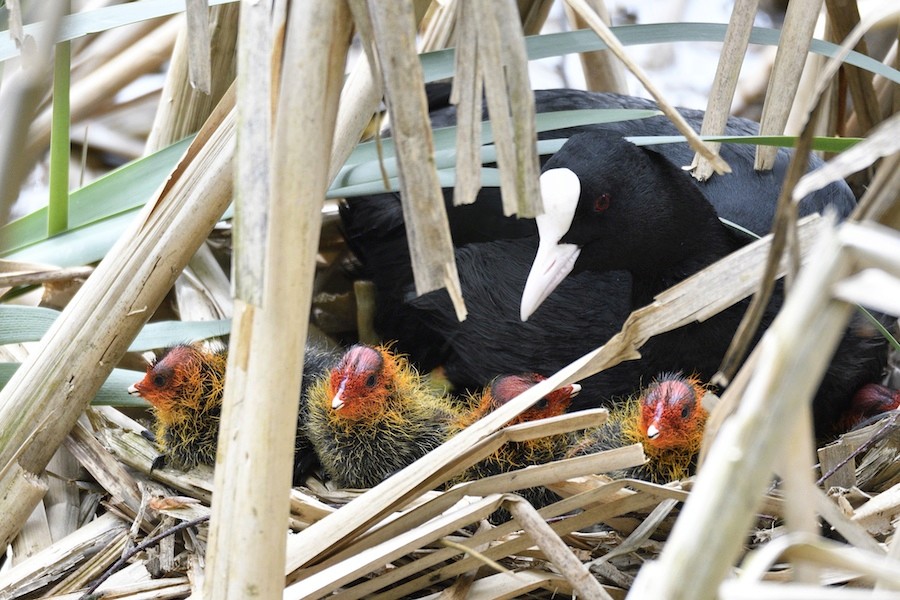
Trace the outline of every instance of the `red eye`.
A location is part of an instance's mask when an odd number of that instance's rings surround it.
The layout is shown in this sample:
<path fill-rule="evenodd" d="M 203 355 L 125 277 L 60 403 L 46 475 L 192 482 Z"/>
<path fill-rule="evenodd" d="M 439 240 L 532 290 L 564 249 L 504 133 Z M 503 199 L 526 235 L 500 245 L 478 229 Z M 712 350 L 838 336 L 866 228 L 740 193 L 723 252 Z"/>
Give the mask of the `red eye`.
<path fill-rule="evenodd" d="M 608 209 L 610 204 L 611 199 L 609 193 L 604 193 L 594 199 L 593 208 L 594 212 L 602 212 Z"/>

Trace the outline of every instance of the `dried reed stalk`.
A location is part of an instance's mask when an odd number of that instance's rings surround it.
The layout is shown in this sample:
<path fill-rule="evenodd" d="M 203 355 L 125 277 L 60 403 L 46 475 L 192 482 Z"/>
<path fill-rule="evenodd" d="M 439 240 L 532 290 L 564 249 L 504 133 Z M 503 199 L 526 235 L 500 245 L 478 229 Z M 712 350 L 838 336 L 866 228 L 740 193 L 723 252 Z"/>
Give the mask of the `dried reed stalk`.
<path fill-rule="evenodd" d="M 11 597 L 15 594 L 22 594 L 43 588 L 60 578 L 72 568 L 82 561 L 114 543 L 116 539 L 124 538 L 128 531 L 128 524 L 109 512 L 92 521 L 66 537 L 0 575 L 0 597 Z"/>
<path fill-rule="evenodd" d="M 191 86 L 204 94 L 210 94 L 212 86 L 211 51 L 211 39 L 208 1 L 204 0 L 186 0 L 185 9 L 187 28 L 191 33 L 188 41 L 189 71 Z"/>
<path fill-rule="evenodd" d="M 792 107 L 795 103 L 798 87 L 818 16 L 822 8 L 823 0 L 797 0 L 788 5 L 775 61 L 770 76 L 759 129 L 760 135 L 782 135 Z M 778 148 L 771 146 L 757 146 L 754 168 L 758 170 L 769 170 L 773 167 Z"/>
<path fill-rule="evenodd" d="M 712 151 L 708 145 L 700 139 L 684 118 L 662 95 L 660 91 L 651 81 L 637 64 L 627 54 L 623 46 L 598 15 L 588 4 L 585 0 L 566 0 L 567 4 L 573 9 L 619 59 L 625 66 L 641 83 L 653 97 L 663 112 L 672 122 L 681 134 L 685 136 L 690 147 L 707 159 L 715 172 L 721 174 L 730 172 L 730 168 L 720 156 Z"/>
<path fill-rule="evenodd" d="M 529 503 L 520 498 L 512 498 L 504 503 L 513 517 L 575 589 L 580 596 L 587 598 L 597 598 L 605 600 L 613 600 L 584 565 L 575 556 L 572 551 L 560 538 Z"/>
<path fill-rule="evenodd" d="M 738 0 L 733 7 L 718 63 L 700 133 L 702 135 L 723 135 L 730 115 L 732 102 L 748 45 L 758 5 L 758 0 Z M 709 179 L 715 171 L 709 161 L 697 153 L 694 157 L 691 167 L 694 177 L 702 182 Z M 720 142 L 707 142 L 714 152 L 718 152 L 721 146 Z"/>
<path fill-rule="evenodd" d="M 231 85 L 235 77 L 237 32 L 239 9 L 238 2 L 209 8 L 202 2 L 202 19 L 205 23 L 209 12 L 209 30 L 207 45 L 211 44 L 213 52 L 206 51 L 207 90 L 203 91 L 193 86 L 188 73 L 195 63 L 188 56 L 189 40 L 201 37 L 192 30 L 190 18 L 183 24 L 175 43 L 160 102 L 145 147 L 145 154 L 152 153 L 197 131 Z M 196 320 L 230 318 L 233 311 L 230 281 L 208 247 L 204 242 L 174 285 L 178 310 L 182 320 Z"/>
<path fill-rule="evenodd" d="M 74 455 L 67 448 L 60 448 L 48 464 L 48 471 L 53 473 L 54 477 L 48 478 L 48 492 L 43 501 L 46 510 L 51 539 L 55 542 L 75 531 L 81 525 L 80 518 L 80 494 L 76 482 L 81 473 L 81 465 Z"/>
<path fill-rule="evenodd" d="M 27 519 L 20 532 L 12 541 L 10 545 L 12 552 L 12 565 L 17 564 L 52 544 L 48 517 L 43 503 L 38 503 Z"/>
<path fill-rule="evenodd" d="M 484 82 L 482 62 L 479 58 L 478 45 L 479 32 L 476 22 L 479 14 L 475 4 L 460 2 L 456 4 L 456 49 L 454 55 L 455 63 L 451 102 L 457 105 L 456 166 L 453 199 L 455 205 L 470 204 L 474 202 L 481 187 L 481 168 L 482 109 Z"/>
<path fill-rule="evenodd" d="M 782 478 L 785 501 L 785 525 L 790 532 L 814 535 L 818 532 L 819 524 L 814 503 L 809 502 L 809 497 L 814 497 L 817 491 L 814 474 L 809 465 L 814 464 L 814 437 L 811 405 L 799 406 L 793 427 L 777 460 L 776 472 Z M 799 583 L 813 584 L 818 582 L 820 573 L 812 564 L 796 564 L 795 569 L 795 580 Z"/>
<path fill-rule="evenodd" d="M 371 546 L 350 556 L 345 560 L 304 578 L 285 590 L 285 597 L 296 600 L 317 598 L 385 564 L 385 558 L 400 557 L 434 540 L 450 534 L 469 523 L 485 518 L 500 506 L 502 498 L 498 493 L 481 499 L 460 510 L 452 511 L 421 526 L 402 531 L 390 539 L 380 544 Z"/>
<path fill-rule="evenodd" d="M 205 92 L 192 86 L 188 75 L 189 65 L 187 38 L 193 37 L 193 33 L 183 22 L 175 42 L 160 101 L 151 130 L 146 141 L 146 153 L 151 153 L 182 139 L 198 130 L 233 82 L 235 74 L 235 58 L 239 4 L 233 3 L 209 8 L 212 51 L 211 78 L 210 89 Z"/>
<path fill-rule="evenodd" d="M 602 51 L 585 52 L 579 53 L 586 84 L 588 90 L 612 92 L 623 94 L 628 94 L 628 88 L 623 65 L 610 52 Z M 587 0 L 587 4 L 594 10 L 607 26 L 612 25 L 608 9 L 602 0 Z M 583 18 L 573 11 L 570 5 L 564 4 L 566 15 L 573 29 L 586 29 L 587 25 Z"/>
<path fill-rule="evenodd" d="M 527 59 L 519 19 L 514 0 L 497 0 L 486 4 L 467 4 L 462 10 L 473 11 L 467 18 L 477 35 L 474 76 L 483 78 L 483 86 L 489 112 L 501 181 L 500 186 L 504 214 L 531 217 L 544 212 L 538 184 L 540 168 L 536 150 L 535 105 L 527 70 Z M 471 113 L 480 118 L 481 97 L 475 98 L 476 110 Z"/>
<path fill-rule="evenodd" d="M 348 6 L 342 2 L 297 4 L 289 12 L 285 26 L 283 62 L 271 143 L 256 136 L 238 143 L 262 142 L 262 146 L 242 150 L 271 154 L 267 225 L 255 237 L 264 240 L 265 269 L 253 275 L 262 283 L 259 302 L 241 298 L 236 299 L 219 438 L 219 456 L 207 559 L 208 569 L 204 598 L 281 598 L 283 591 L 284 544 L 301 372 L 321 224 L 321 209 L 328 185 L 326 157 L 330 155 L 345 60 L 351 29 Z M 239 180 L 238 202 L 250 203 L 262 200 L 248 195 L 244 180 Z M 239 77 L 241 98 L 257 92 L 246 87 L 249 79 Z M 261 41 L 242 36 L 241 49 Z M 276 30 L 266 40 L 280 39 Z M 275 44 L 263 44 L 271 52 Z"/>
<path fill-rule="evenodd" d="M 129 472 L 107 451 L 100 444 L 92 434 L 80 421 L 75 426 L 67 438 L 65 447 L 74 454 L 79 461 L 102 487 L 108 491 L 113 499 L 111 503 L 115 505 L 121 505 L 125 512 L 131 516 L 138 514 L 141 503 L 141 494 L 136 482 Z"/>
<path fill-rule="evenodd" d="M 547 19 L 553 4 L 555 0 L 517 0 L 516 3 L 522 24 L 523 34 L 527 36 L 539 34 L 542 29 Z"/>
<path fill-rule="evenodd" d="M 847 64 L 843 69 L 852 100 L 853 114 L 860 130 L 855 134 L 864 134 L 881 121 L 881 112 L 873 85 L 873 77 L 872 73 Z M 848 2 L 841 0 L 824 0 L 829 20 L 832 38 L 840 43 L 851 34 L 852 29 L 860 23 L 860 13 L 856 2 Z M 861 39 L 853 50 L 869 55 L 865 39 Z M 843 122 L 838 133 L 843 134 Z"/>
<path fill-rule="evenodd" d="M 569 583 L 563 578 L 553 573 L 536 569 L 529 569 L 486 576 L 473 582 L 464 595 L 455 595 L 447 596 L 443 592 L 425 596 L 421 600 L 511 600 L 515 598 L 525 597 L 528 593 L 542 588 L 558 594 L 573 595 L 574 591 Z"/>
<path fill-rule="evenodd" d="M 109 29 L 95 35 L 79 38 L 72 40 L 73 55 L 71 68 L 73 81 L 83 78 L 99 65 L 110 61 L 168 20 L 164 17 L 140 22 L 113 29 Z M 42 104 L 41 109 L 46 108 Z"/>
<path fill-rule="evenodd" d="M 142 75 L 155 71 L 167 59 L 171 56 L 171 50 L 181 25 L 180 21 L 177 17 L 166 21 L 149 34 L 110 61 L 103 64 L 79 81 L 73 83 L 70 93 L 72 99 L 70 107 L 71 121 L 75 122 L 93 114 L 94 110 L 106 99 Z M 34 121 L 29 131 L 29 137 L 25 155 L 34 156 L 43 151 L 49 142 L 51 116 L 49 110 L 44 110 Z"/>
<path fill-rule="evenodd" d="M 194 141 L 176 172 L 118 241 L 43 338 L 40 347 L 24 362 L 0 394 L 0 470 L 22 483 L 40 473 L 153 310 L 157 306 L 178 273 L 224 211 L 230 201 L 231 181 L 226 175 L 231 171 L 232 146 L 226 142 L 233 123 L 225 110 L 217 110 Z M 0 515 L 11 515 L 23 505 L 30 511 L 38 498 L 7 495 L 0 499 Z M 17 518 L 4 522 L 0 528 L 0 541 L 6 543 L 22 523 Z"/>
<path fill-rule="evenodd" d="M 632 493 L 624 497 L 612 497 L 625 485 L 621 482 L 615 482 L 603 487 L 592 490 L 541 509 L 539 513 L 546 521 L 584 506 L 584 511 L 564 519 L 550 521 L 549 526 L 559 537 L 630 512 L 642 510 L 659 503 L 665 494 L 679 492 L 658 487 L 652 492 L 643 492 Z M 341 600 L 366 597 L 373 591 L 415 575 L 414 579 L 391 588 L 390 592 L 375 597 L 402 597 L 462 574 L 480 565 L 484 558 L 476 556 L 469 556 L 430 571 L 428 569 L 451 559 L 460 552 L 455 548 L 445 548 L 433 552 L 337 595 Z M 528 536 L 513 535 L 520 527 L 517 523 L 510 521 L 490 530 L 476 534 L 462 542 L 465 546 L 476 547 L 491 542 L 490 547 L 483 552 L 481 556 L 494 560 L 522 553 L 535 544 Z"/>
<path fill-rule="evenodd" d="M 404 220 L 407 230 L 416 290 L 420 294 L 446 287 L 459 319 L 466 318 L 441 189 L 434 163 L 434 150 L 421 66 L 415 48 L 415 17 L 412 6 L 404 3 L 387 3 L 373 2 L 368 5 L 373 26 L 374 40 L 378 53 L 392 126 L 392 136 L 396 147 Z"/>

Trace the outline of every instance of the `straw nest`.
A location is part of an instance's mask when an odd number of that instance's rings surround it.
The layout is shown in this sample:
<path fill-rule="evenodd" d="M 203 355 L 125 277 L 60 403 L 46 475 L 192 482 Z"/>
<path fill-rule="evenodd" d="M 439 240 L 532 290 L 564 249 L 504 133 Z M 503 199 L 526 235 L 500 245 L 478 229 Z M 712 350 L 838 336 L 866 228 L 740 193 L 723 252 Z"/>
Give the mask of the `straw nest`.
<path fill-rule="evenodd" d="M 443 593 L 477 598 L 581 596 L 623 598 L 632 587 L 639 569 L 662 552 L 683 503 L 691 497 L 695 478 L 660 485 L 634 480 L 614 480 L 602 474 L 641 463 L 645 458 L 639 445 L 533 467 L 518 472 L 463 484 L 448 491 L 435 491 L 438 486 L 504 442 L 593 426 L 605 420 L 606 412 L 599 408 L 540 423 L 506 427 L 452 456 L 439 471 L 370 523 L 301 566 L 299 556 L 310 540 L 303 534 L 312 525 L 356 518 L 352 501 L 409 477 L 406 470 L 373 491 L 336 489 L 313 474 L 302 487 L 291 489 L 287 562 L 299 567 L 287 573 L 285 598 L 310 598 L 333 594 L 340 598 L 399 597 L 435 597 Z M 197 592 L 210 576 L 205 563 L 214 473 L 205 465 L 186 472 L 158 466 L 158 449 L 142 434 L 145 426 L 114 407 L 94 407 L 66 440 L 66 453 L 78 461 L 71 475 L 53 472 L 75 504 L 67 507 L 74 532 L 0 573 L 0 597 L 82 598 L 86 588 L 121 598 L 181 598 Z M 880 575 L 896 586 L 896 571 L 853 552 L 884 553 L 892 544 L 900 508 L 900 415 L 891 415 L 846 435 L 818 451 L 820 463 L 805 477 L 818 479 L 803 502 L 823 519 L 819 537 L 801 538 L 788 526 L 793 498 L 780 477 L 771 480 L 764 495 L 754 504 L 751 527 L 728 534 L 740 536 L 742 568 L 733 573 L 742 589 L 766 593 L 772 582 L 795 582 L 803 563 L 823 563 L 818 582 L 844 589 L 870 589 Z M 537 511 L 514 491 L 536 485 L 548 485 L 565 499 Z M 691 533 L 701 539 L 723 534 L 730 526 L 715 519 Z M 492 527 L 486 518 L 501 505 L 513 515 L 513 521 Z M 27 549 L 28 526 L 13 547 Z M 318 305 L 325 312 L 335 301 L 333 295 Z M 46 519 L 52 519 L 54 507 L 48 504 Z M 755 443 L 771 443 L 762 436 Z"/>

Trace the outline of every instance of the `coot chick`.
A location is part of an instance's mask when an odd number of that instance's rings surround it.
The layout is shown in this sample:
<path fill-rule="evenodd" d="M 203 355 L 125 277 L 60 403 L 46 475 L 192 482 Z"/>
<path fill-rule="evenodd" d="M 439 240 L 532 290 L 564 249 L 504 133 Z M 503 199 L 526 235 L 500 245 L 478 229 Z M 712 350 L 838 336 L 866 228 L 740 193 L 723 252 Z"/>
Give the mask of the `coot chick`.
<path fill-rule="evenodd" d="M 641 442 L 647 460 L 645 464 L 618 472 L 613 476 L 635 478 L 660 483 L 683 479 L 693 474 L 701 445 L 708 413 L 702 402 L 706 389 L 696 377 L 686 377 L 679 373 L 665 373 L 657 377 L 649 386 L 614 409 L 605 425 L 587 431 L 570 449 L 569 456 L 578 456 Z"/>
<path fill-rule="evenodd" d="M 331 371 L 317 380 L 309 389 L 306 430 L 328 477 L 342 488 L 371 488 L 413 462 L 445 441 L 458 414 L 450 400 L 430 389 L 417 372 L 402 356 L 393 353 L 386 348 L 355 345 L 345 352 L 340 361 Z"/>
<path fill-rule="evenodd" d="M 521 442 L 507 442 L 493 454 L 468 469 L 452 482 L 476 480 L 520 469 L 531 465 L 542 464 L 564 458 L 569 450 L 571 442 L 570 434 L 558 434 Z M 495 378 L 473 401 L 472 409 L 463 414 L 454 425 L 454 432 L 463 429 L 537 384 L 545 378 L 535 373 L 525 373 L 517 375 L 506 375 Z M 525 423 L 564 414 L 570 406 L 572 398 L 580 391 L 580 384 L 571 384 L 553 391 L 516 417 L 510 424 Z M 523 489 L 516 492 L 539 509 L 561 499 L 558 495 L 544 487 Z M 507 511 L 499 511 L 489 519 L 496 524 L 508 519 Z"/>
<path fill-rule="evenodd" d="M 150 402 L 155 421 L 154 434 L 169 466 L 186 470 L 201 464 L 213 465 L 215 460 L 222 396 L 224 385 L 227 350 L 209 351 L 198 345 L 180 344 L 166 349 L 148 366 L 145 378 L 128 388 L 129 394 L 140 396 Z"/>
<path fill-rule="evenodd" d="M 865 385 L 855 393 L 848 408 L 844 412 L 835 424 L 835 433 L 840 434 L 848 432 L 860 425 L 880 416 L 889 411 L 900 409 L 900 391 L 877 383 L 871 383 Z"/>
<path fill-rule="evenodd" d="M 151 362 L 143 379 L 128 388 L 128 392 L 146 399 L 151 405 L 155 422 L 154 431 L 156 440 L 161 449 L 165 463 L 177 469 L 187 470 L 200 464 L 215 465 L 222 398 L 226 376 L 227 349 L 209 350 L 199 344 L 179 344 L 165 349 Z M 305 397 L 311 382 L 336 363 L 339 357 L 331 351 L 311 345 L 306 348 L 304 362 L 304 373 L 301 386 L 301 399 Z M 293 484 L 298 485 L 306 473 L 317 464 L 311 445 L 302 430 L 305 402 L 300 401 L 295 447 Z"/>

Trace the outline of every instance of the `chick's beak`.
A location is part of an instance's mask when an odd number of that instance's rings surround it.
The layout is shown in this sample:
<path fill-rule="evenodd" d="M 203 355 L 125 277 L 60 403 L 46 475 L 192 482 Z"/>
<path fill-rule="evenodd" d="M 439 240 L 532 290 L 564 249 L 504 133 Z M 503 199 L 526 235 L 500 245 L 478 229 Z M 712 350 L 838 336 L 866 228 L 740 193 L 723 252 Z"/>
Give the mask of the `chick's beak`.
<path fill-rule="evenodd" d="M 647 437 L 652 440 L 658 437 L 660 433 L 658 426 L 656 421 L 655 421 L 649 425 L 647 429 Z"/>
<path fill-rule="evenodd" d="M 576 245 L 558 242 L 571 227 L 580 194 L 580 182 L 576 174 L 569 169 L 560 168 L 549 170 L 543 173 L 540 178 L 541 190 L 545 212 L 536 218 L 539 236 L 539 243 L 537 253 L 526 282 L 520 307 L 520 319 L 526 321 L 559 284 L 572 270 L 582 248 Z"/>
<path fill-rule="evenodd" d="M 128 394 L 134 396 L 138 396 L 142 395 L 140 390 L 137 386 L 137 384 L 132 384 L 127 390 Z"/>
<path fill-rule="evenodd" d="M 337 391 L 332 399 L 331 406 L 333 410 L 337 410 L 341 409 L 344 405 L 344 401 L 342 398 L 343 393 L 344 393 L 347 381 L 346 377 L 340 381 L 339 387 Z"/>

